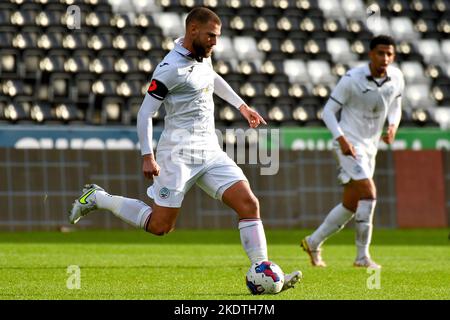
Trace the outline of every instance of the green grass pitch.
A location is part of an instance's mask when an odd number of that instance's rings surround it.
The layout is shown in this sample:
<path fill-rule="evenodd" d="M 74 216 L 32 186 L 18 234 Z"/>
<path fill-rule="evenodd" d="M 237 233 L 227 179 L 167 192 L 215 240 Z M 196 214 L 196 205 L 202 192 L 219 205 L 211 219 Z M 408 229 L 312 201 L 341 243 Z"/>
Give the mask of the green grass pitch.
<path fill-rule="evenodd" d="M 324 249 L 324 258 L 330 267 L 323 269 L 312 268 L 306 255 L 299 246 L 300 239 L 308 234 L 309 230 L 266 230 L 270 258 L 281 266 L 285 272 L 300 268 L 305 278 L 295 288 L 274 296 L 251 296 L 247 290 L 244 279 L 249 263 L 241 246 L 238 230 L 210 231 L 190 231 L 178 230 L 164 237 L 157 237 L 138 231 L 77 231 L 68 233 L 50 232 L 15 233 L 0 233 L 0 300 L 9 299 L 147 299 L 166 300 L 179 299 L 208 300 L 280 299 L 284 300 L 323 299 L 450 299 L 450 243 L 448 229 L 399 231 L 393 230 L 375 230 L 373 238 L 372 257 L 384 267 L 379 274 L 368 273 L 366 269 L 359 269 L 352 267 L 355 251 L 353 230 L 347 229 L 328 241 Z M 75 278 L 66 269 L 72 264 L 80 267 L 80 289 L 68 289 L 66 284 Z"/>

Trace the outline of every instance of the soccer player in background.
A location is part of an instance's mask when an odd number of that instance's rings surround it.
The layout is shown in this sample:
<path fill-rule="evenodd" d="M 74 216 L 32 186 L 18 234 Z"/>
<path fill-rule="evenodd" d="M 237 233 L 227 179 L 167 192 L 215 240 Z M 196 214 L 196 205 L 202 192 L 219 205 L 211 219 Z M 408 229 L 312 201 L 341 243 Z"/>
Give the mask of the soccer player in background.
<path fill-rule="evenodd" d="M 339 231 L 355 216 L 355 220 L 357 256 L 353 264 L 357 267 L 363 267 L 382 268 L 379 264 L 372 260 L 369 251 L 373 226 L 372 222 L 376 203 L 376 187 L 373 180 L 378 143 L 381 137 L 385 143 L 391 144 L 394 140 L 401 117 L 401 98 L 404 87 L 404 79 L 400 70 L 391 65 L 395 57 L 395 42 L 390 36 L 379 35 L 370 41 L 369 63 L 349 70 L 338 82 L 324 108 L 323 119 L 327 127 L 331 131 L 334 141 L 334 150 L 339 167 L 339 174 L 338 178 L 343 187 L 343 197 L 342 202 L 332 209 L 318 229 L 301 241 L 301 246 L 308 254 L 313 266 L 326 267 L 325 263 L 321 256 L 321 248 L 326 239 Z M 387 118 L 388 123 L 387 132 L 382 135 L 383 128 Z M 337 111 L 341 111 L 339 123 L 336 115 Z"/>
<path fill-rule="evenodd" d="M 213 92 L 238 109 L 252 129 L 266 123 L 258 113 L 247 105 L 219 75 L 213 70 L 210 57 L 221 32 L 221 20 L 212 10 L 200 7 L 192 10 L 187 16 L 185 37 L 176 40 L 174 49 L 170 51 L 155 69 L 152 80 L 139 111 L 137 119 L 137 128 L 143 161 L 142 170 L 145 177 L 153 180 L 153 185 L 148 188 L 147 195 L 154 200 L 153 206 L 149 206 L 142 201 L 108 194 L 105 190 L 94 184 L 86 185 L 83 191 L 83 195 L 74 202 L 69 219 L 71 223 L 76 223 L 84 216 L 95 209 L 106 209 L 127 223 L 137 228 L 141 228 L 156 235 L 165 235 L 173 230 L 185 194 L 195 183 L 212 197 L 221 200 L 238 214 L 241 242 L 248 257 L 252 263 L 268 260 L 265 232 L 260 217 L 259 203 L 242 171 L 220 147 L 215 131 Z M 152 143 L 152 118 L 163 103 L 166 110 L 165 125 L 157 147 L 156 158 L 154 157 Z M 293 287 L 302 275 L 298 270 L 286 275 L 283 290 Z"/>

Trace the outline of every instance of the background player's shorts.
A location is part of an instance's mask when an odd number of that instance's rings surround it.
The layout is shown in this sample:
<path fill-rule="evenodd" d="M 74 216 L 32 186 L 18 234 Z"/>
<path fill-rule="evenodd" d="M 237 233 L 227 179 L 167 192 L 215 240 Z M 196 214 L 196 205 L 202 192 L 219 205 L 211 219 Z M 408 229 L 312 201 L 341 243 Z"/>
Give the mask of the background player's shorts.
<path fill-rule="evenodd" d="M 375 166 L 375 160 L 376 154 L 371 155 L 366 152 L 365 148 L 357 145 L 354 145 L 356 153 L 356 159 L 351 156 L 347 156 L 343 155 L 339 144 L 336 140 L 333 144 L 334 151 L 338 162 L 338 179 L 341 184 L 345 184 L 352 180 L 357 180 L 372 179 L 374 174 Z"/>
<path fill-rule="evenodd" d="M 185 195 L 193 185 L 195 183 L 213 198 L 221 200 L 224 191 L 238 181 L 248 181 L 243 172 L 232 159 L 230 159 L 226 153 L 222 151 L 216 153 L 206 161 L 200 164 L 193 164 L 188 162 L 178 161 L 173 161 L 171 151 L 158 151 L 156 155 L 156 160 L 160 168 L 160 175 L 155 177 L 153 185 L 147 189 L 148 196 L 153 199 L 158 206 L 180 208 Z"/>

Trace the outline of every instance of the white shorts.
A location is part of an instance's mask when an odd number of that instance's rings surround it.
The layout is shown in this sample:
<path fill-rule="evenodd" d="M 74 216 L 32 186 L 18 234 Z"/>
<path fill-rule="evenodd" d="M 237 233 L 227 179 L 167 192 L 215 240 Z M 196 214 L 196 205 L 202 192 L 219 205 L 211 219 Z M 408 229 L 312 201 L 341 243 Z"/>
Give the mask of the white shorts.
<path fill-rule="evenodd" d="M 177 161 L 173 161 L 171 157 L 172 153 L 166 150 L 157 152 L 156 156 L 156 160 L 160 168 L 160 175 L 155 177 L 153 185 L 147 189 L 148 196 L 153 199 L 157 205 L 165 207 L 180 208 L 185 195 L 193 185 L 195 183 L 213 198 L 221 200 L 224 191 L 238 181 L 248 181 L 243 172 L 232 159 L 230 159 L 226 153 L 222 151 L 217 152 L 209 159 L 203 163 L 199 164 L 194 164 L 187 162 Z"/>
<path fill-rule="evenodd" d="M 339 143 L 335 142 L 333 144 L 334 151 L 338 162 L 338 179 L 341 184 L 346 184 L 352 180 L 357 180 L 372 179 L 374 174 L 375 166 L 375 162 L 376 154 L 372 155 L 368 154 L 364 148 L 360 146 L 354 145 L 356 153 L 356 159 L 351 156 L 345 156 L 342 152 Z"/>

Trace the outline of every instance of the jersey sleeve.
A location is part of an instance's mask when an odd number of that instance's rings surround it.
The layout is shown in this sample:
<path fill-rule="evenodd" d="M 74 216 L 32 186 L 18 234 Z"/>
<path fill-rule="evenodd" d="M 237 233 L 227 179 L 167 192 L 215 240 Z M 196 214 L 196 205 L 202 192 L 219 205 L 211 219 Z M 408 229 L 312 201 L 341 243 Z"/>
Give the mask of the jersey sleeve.
<path fill-rule="evenodd" d="M 221 76 L 214 72 L 214 93 L 224 100 L 226 101 L 236 108 L 239 109 L 239 107 L 246 103 L 237 94 L 231 87 Z"/>
<path fill-rule="evenodd" d="M 176 66 L 173 66 L 165 62 L 161 62 L 155 70 L 153 74 L 151 82 L 148 88 L 147 93 L 154 98 L 161 101 L 165 99 L 169 92 L 173 90 L 176 86 L 178 82 L 178 74 Z"/>

